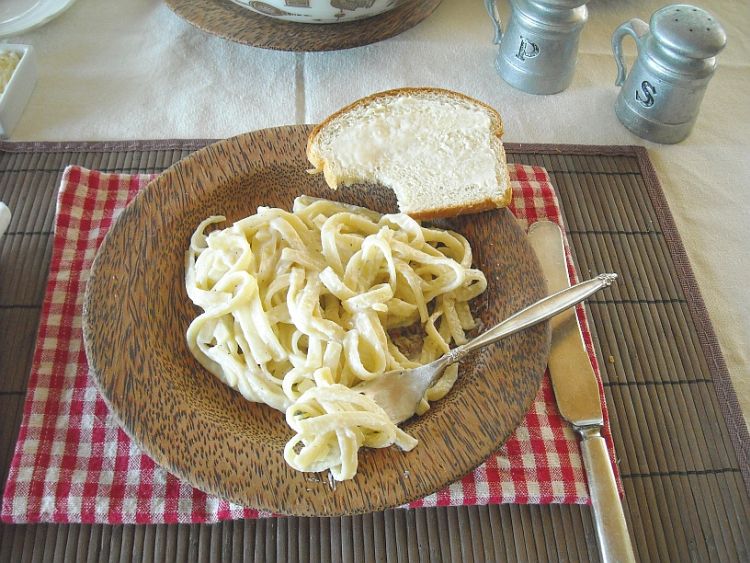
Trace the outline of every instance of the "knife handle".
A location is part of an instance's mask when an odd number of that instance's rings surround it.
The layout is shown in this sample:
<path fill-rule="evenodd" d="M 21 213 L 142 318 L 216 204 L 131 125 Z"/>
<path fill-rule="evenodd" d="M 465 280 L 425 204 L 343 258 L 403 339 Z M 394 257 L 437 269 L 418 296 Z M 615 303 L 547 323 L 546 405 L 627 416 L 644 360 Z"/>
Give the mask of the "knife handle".
<path fill-rule="evenodd" d="M 600 435 L 599 426 L 579 428 L 582 452 L 591 497 L 598 542 L 603 563 L 636 562 L 620 498 L 605 441 Z"/>

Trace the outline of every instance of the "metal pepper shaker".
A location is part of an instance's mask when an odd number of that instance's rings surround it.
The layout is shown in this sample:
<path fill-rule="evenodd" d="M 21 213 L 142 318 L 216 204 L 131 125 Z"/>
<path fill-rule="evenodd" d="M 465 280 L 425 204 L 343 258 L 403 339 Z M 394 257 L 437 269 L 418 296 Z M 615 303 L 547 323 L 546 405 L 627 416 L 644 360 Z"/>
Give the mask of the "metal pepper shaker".
<path fill-rule="evenodd" d="M 619 26 L 612 36 L 612 45 L 618 70 L 616 86 L 623 85 L 615 102 L 615 113 L 623 125 L 640 137 L 660 143 L 678 143 L 688 136 L 696 120 L 705 91 L 716 67 L 716 56 L 726 45 L 726 35 L 720 23 L 708 12 L 698 7 L 685 4 L 675 4 L 661 8 L 652 15 L 649 26 L 637 17 Z M 638 57 L 627 77 L 621 51 L 622 38 L 630 34 L 635 40 L 638 50 Z"/>
<path fill-rule="evenodd" d="M 495 26 L 494 44 L 499 44 L 499 51 L 496 60 L 496 68 L 501 77 L 512 86 L 526 92 L 536 94 L 552 94 L 565 90 L 573 80 L 580 33 L 588 18 L 588 11 L 583 0 L 511 0 L 511 15 L 504 33 L 494 0 L 485 0 L 485 6 Z"/>

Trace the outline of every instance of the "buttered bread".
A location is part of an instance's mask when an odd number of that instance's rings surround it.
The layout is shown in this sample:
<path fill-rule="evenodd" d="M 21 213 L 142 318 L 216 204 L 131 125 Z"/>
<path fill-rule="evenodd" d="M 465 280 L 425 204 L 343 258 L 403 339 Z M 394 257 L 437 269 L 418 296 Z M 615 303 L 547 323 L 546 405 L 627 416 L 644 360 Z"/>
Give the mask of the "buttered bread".
<path fill-rule="evenodd" d="M 511 191 L 505 154 L 501 139 L 503 129 L 500 115 L 488 105 L 456 92 L 433 88 L 407 88 L 382 92 L 359 100 L 335 113 L 314 129 L 308 138 L 307 157 L 314 167 L 313 172 L 322 172 L 328 185 L 335 190 L 338 186 L 364 183 L 380 183 L 394 190 L 401 211 L 415 218 L 436 218 L 506 206 L 510 202 Z"/>

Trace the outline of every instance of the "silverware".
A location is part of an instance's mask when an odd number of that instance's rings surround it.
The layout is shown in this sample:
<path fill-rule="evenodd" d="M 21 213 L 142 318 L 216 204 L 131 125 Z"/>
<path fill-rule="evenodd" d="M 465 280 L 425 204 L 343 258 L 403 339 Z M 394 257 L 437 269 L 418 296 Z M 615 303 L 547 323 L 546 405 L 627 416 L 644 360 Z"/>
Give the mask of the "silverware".
<path fill-rule="evenodd" d="M 548 366 L 558 407 L 561 414 L 573 427 L 580 436 L 582 452 L 592 503 L 599 547 L 604 562 L 630 562 L 635 560 L 619 495 L 605 442 L 600 433 L 603 421 L 598 384 L 583 339 L 574 310 L 570 309 L 551 319 L 552 343 Z M 558 291 L 569 286 L 568 276 L 561 229 L 555 224 L 544 220 L 534 224 L 529 230 L 529 240 L 541 264 L 550 291 Z"/>
<path fill-rule="evenodd" d="M 594 278 L 565 289 L 542 299 L 516 313 L 470 341 L 453 349 L 448 353 L 432 362 L 415 368 L 389 371 L 377 378 L 360 384 L 353 388 L 370 397 L 384 409 L 394 423 L 399 423 L 411 417 L 426 391 L 440 376 L 448 366 L 458 361 L 471 352 L 545 320 L 573 306 L 604 287 L 610 286 L 616 278 L 617 274 L 602 274 Z"/>

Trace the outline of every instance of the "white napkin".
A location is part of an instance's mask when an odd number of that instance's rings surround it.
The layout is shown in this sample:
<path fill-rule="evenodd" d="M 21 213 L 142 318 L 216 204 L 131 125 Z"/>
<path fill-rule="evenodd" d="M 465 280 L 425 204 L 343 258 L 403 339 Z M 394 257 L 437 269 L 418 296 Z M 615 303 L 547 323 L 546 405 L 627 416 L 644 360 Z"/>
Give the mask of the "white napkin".
<path fill-rule="evenodd" d="M 227 137 L 254 129 L 294 123 L 297 93 L 294 54 L 259 49 L 225 40 L 197 29 L 173 13 L 163 2 L 154 0 L 129 0 L 125 2 L 102 2 L 98 0 L 78 0 L 69 10 L 40 29 L 15 38 L 16 42 L 33 44 L 38 51 L 39 81 L 23 117 L 14 131 L 12 140 L 90 140 Z"/>

